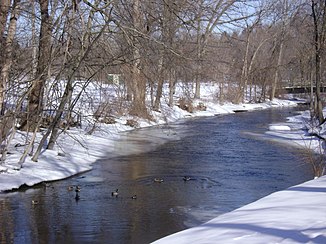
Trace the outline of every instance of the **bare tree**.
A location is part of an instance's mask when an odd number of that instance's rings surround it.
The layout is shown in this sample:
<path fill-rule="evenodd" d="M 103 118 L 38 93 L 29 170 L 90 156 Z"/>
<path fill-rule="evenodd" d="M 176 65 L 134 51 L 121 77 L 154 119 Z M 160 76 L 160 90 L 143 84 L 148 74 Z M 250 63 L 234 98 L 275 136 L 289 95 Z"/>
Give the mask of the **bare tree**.
<path fill-rule="evenodd" d="M 326 1 L 320 0 L 311 0 L 311 5 L 313 21 L 314 29 L 314 36 L 315 58 L 315 77 L 316 83 L 315 81 L 316 88 L 315 99 L 314 104 L 315 102 L 315 115 L 319 121 L 320 124 L 324 123 L 323 108 L 320 89 L 321 87 L 321 56 L 324 50 L 326 34 Z"/>
<path fill-rule="evenodd" d="M 4 35 L 6 27 L 8 14 L 9 14 L 9 10 L 11 2 L 10 0 L 1 0 L 0 3 L 0 50 L 2 54 L 4 43 L 5 45 L 4 39 Z M 2 55 L 0 56 L 1 58 L 2 56 Z"/>
<path fill-rule="evenodd" d="M 123 37 L 122 40 L 125 44 L 124 51 L 124 55 L 127 61 L 123 68 L 125 72 L 125 80 L 127 88 L 128 99 L 131 100 L 130 110 L 130 114 L 141 117 L 148 117 L 148 113 L 145 100 L 146 96 L 146 82 L 147 84 L 146 76 L 144 72 L 145 58 L 148 52 L 148 28 L 145 17 L 143 2 L 136 0 L 129 2 L 125 2 L 125 0 L 120 0 L 115 3 L 115 23 Z"/>
<path fill-rule="evenodd" d="M 49 0 L 39 0 L 38 2 L 40 6 L 41 16 L 41 23 L 39 39 L 38 55 L 38 59 L 35 79 L 33 82 L 30 90 L 27 116 L 21 124 L 21 128 L 34 131 L 35 127 L 38 123 L 39 117 L 43 110 L 43 104 L 44 86 L 46 81 L 48 77 L 48 69 L 50 64 L 51 56 L 51 47 L 52 23 L 49 12 Z"/>
<path fill-rule="evenodd" d="M 143 18 L 141 10 L 141 4 L 139 0 L 133 0 L 132 5 L 132 20 L 134 31 L 132 39 L 132 65 L 131 69 L 133 89 L 133 102 L 131 110 L 131 114 L 136 115 L 142 117 L 146 117 L 147 111 L 145 102 L 146 88 L 146 80 L 142 77 L 141 66 L 142 66 L 141 59 L 140 48 L 141 50 L 141 40 L 137 36 L 137 32 L 144 33 L 144 28 L 142 24 L 142 20 Z"/>
<path fill-rule="evenodd" d="M 171 81 L 173 78 L 168 76 L 172 74 L 172 66 L 171 62 L 175 54 L 169 51 L 174 48 L 172 47 L 173 43 L 173 38 L 174 38 L 177 26 L 176 19 L 178 15 L 177 4 L 174 4 L 174 1 L 166 0 L 168 1 L 163 1 L 162 16 L 160 20 L 161 37 L 160 40 L 162 44 L 159 48 L 158 80 L 155 101 L 153 109 L 157 111 L 159 110 L 160 102 L 162 96 L 163 86 L 165 80 L 169 80 L 171 87 L 174 85 Z"/>
<path fill-rule="evenodd" d="M 0 22 L 0 28 L 1 26 L 0 30 L 2 35 L 3 35 L 5 28 L 7 20 L 8 11 L 10 6 L 10 2 L 12 1 L 9 0 L 1 0 L 0 3 L 0 9 L 1 13 Z"/>
<path fill-rule="evenodd" d="M 306 80 L 316 78 L 316 84 L 319 88 L 326 73 L 322 63 L 325 58 L 325 2 L 321 0 L 312 0 L 308 10 L 302 7 L 301 14 L 296 15 L 296 28 L 300 28 L 300 23 L 305 23 L 305 28 L 296 31 L 292 25 L 294 21 L 292 13 L 296 12 L 294 1 L 280 0 L 268 1 L 279 10 L 264 15 L 257 11 L 249 20 L 243 7 L 249 1 L 223 0 L 204 1 L 180 0 L 129 1 L 125 0 L 108 1 L 92 0 L 75 1 L 41 0 L 24 2 L 19 4 L 20 0 L 0 0 L 1 62 L 0 106 L 4 111 L 4 104 L 10 101 L 5 92 L 18 86 L 18 105 L 13 111 L 15 115 L 27 110 L 27 114 L 21 124 L 22 128 L 34 132 L 33 136 L 28 135 L 26 141 L 30 142 L 21 158 L 21 164 L 31 152 L 40 126 L 45 126 L 46 131 L 32 159 L 37 161 L 42 148 L 53 149 L 61 132 L 69 133 L 67 124 L 75 111 L 79 99 L 89 99 L 89 108 L 96 113 L 91 123 L 98 125 L 102 120 L 98 119 L 98 114 L 105 116 L 120 108 L 122 114 L 128 112 L 132 115 L 149 118 L 146 96 L 150 87 L 152 108 L 159 111 L 164 97 L 164 86 L 169 85 L 170 89 L 168 105 L 173 106 L 175 84 L 181 85 L 183 89 L 182 96 L 191 99 L 200 97 L 200 86 L 202 81 L 212 81 L 218 83 L 220 101 L 231 100 L 235 102 L 244 101 L 246 91 L 253 86 L 255 100 L 262 101 L 268 96 L 274 97 L 281 80 Z M 90 82 L 104 88 L 108 82 L 108 74 L 119 74 L 124 80 L 124 85 L 115 85 L 120 95 L 111 100 L 112 95 L 98 100 L 90 94 L 85 95 L 84 90 Z M 25 11 L 20 17 L 28 16 L 30 21 L 23 21 L 30 29 L 22 34 L 19 28 L 15 31 L 17 22 L 18 10 Z M 316 110 L 320 123 L 323 123 L 321 95 L 317 88 L 316 97 Z M 7 137 L 13 124 L 10 119 L 0 121 L 5 129 L 0 139 Z M 301 40 L 289 44 L 292 37 Z M 48 123 L 44 123 L 44 117 L 49 117 Z M 312 12 L 312 18 L 307 18 L 307 14 Z M 23 34 L 28 41 L 20 39 Z M 245 18 L 248 26 L 242 25 Z M 25 59 L 18 56 L 23 52 Z M 16 82 L 17 76 L 22 83 Z"/>
<path fill-rule="evenodd" d="M 287 0 L 283 0 L 282 3 L 281 24 L 281 30 L 278 36 L 279 40 L 275 41 L 275 46 L 279 47 L 278 48 L 277 62 L 275 70 L 274 80 L 271 86 L 270 97 L 271 101 L 275 97 L 276 89 L 279 82 L 280 76 L 280 68 L 282 64 L 283 55 L 284 51 L 284 45 L 286 33 L 286 28 L 288 24 L 289 14 L 289 5 Z"/>
<path fill-rule="evenodd" d="M 16 32 L 17 21 L 19 13 L 19 8 L 20 0 L 15 0 L 13 3 L 12 7 L 12 11 L 10 17 L 7 35 L 6 37 L 5 44 L 4 49 L 3 47 L 4 54 L 0 76 L 0 114 L 3 115 L 5 110 L 5 97 L 6 87 L 9 81 L 9 74 L 11 66 L 12 66 L 13 60 L 12 56 L 13 52 L 14 37 Z"/>
<path fill-rule="evenodd" d="M 196 85 L 195 94 L 195 98 L 200 98 L 200 87 L 202 68 L 202 64 L 204 56 L 206 52 L 207 45 L 209 37 L 213 34 L 217 26 L 223 23 L 223 17 L 237 1 L 235 0 L 220 0 L 214 1 L 209 3 L 209 7 L 205 5 L 208 3 L 205 1 L 200 1 L 198 4 L 198 10 L 196 19 L 197 23 L 197 43 L 196 72 L 195 81 Z"/>
<path fill-rule="evenodd" d="M 68 104 L 72 97 L 73 89 L 73 82 L 75 77 L 77 73 L 80 69 L 85 60 L 89 55 L 95 45 L 103 34 L 111 20 L 109 15 L 104 15 L 105 21 L 101 27 L 95 35 L 93 39 L 91 37 L 92 33 L 91 30 L 93 27 L 92 23 L 92 19 L 97 11 L 103 12 L 102 11 L 109 6 L 109 3 L 99 8 L 100 1 L 95 1 L 95 3 L 87 2 L 92 8 L 89 15 L 86 27 L 82 33 L 82 43 L 83 45 L 75 55 L 71 55 L 71 59 L 67 60 L 68 68 L 68 75 L 64 92 L 60 101 L 53 121 L 46 132 L 41 141 L 39 146 L 32 159 L 33 161 L 37 161 L 38 157 L 45 142 L 48 136 L 51 134 L 48 145 L 47 144 L 47 149 L 53 149 L 58 137 L 60 121 L 61 121 L 64 111 L 68 113 L 73 109 L 74 103 Z M 77 4 L 73 6 L 71 13 L 71 24 L 70 28 L 74 26 L 74 22 L 76 11 Z M 68 46 L 70 46 L 70 39 L 67 43 Z M 81 96 L 79 94 L 78 98 Z"/>

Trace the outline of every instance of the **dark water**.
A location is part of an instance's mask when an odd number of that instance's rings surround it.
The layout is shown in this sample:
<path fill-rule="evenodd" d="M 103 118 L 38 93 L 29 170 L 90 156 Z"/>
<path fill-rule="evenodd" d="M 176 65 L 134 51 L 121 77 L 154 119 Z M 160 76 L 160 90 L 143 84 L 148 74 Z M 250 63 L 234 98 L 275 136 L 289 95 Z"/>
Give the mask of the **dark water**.
<path fill-rule="evenodd" d="M 108 154 L 109 159 L 97 161 L 94 165 L 94 170 L 65 180 L 51 183 L 45 187 L 42 185 L 23 191 L 0 195 L 0 243 L 148 243 L 166 235 L 203 223 L 219 215 L 254 201 L 273 192 L 283 189 L 313 178 L 309 167 L 304 161 L 304 155 L 297 149 L 264 140 L 257 140 L 246 132 L 262 133 L 267 130 L 269 123 L 284 121 L 286 116 L 290 116 L 294 109 L 276 109 L 190 120 L 172 125 L 135 131 L 124 135 L 122 141 L 116 144 L 117 157 Z M 69 185 L 79 185 L 81 188 L 79 201 L 74 200 L 75 192 L 66 190 Z M 112 197 L 111 192 L 119 188 L 119 197 Z M 155 178 L 164 179 L 162 183 L 153 182 Z M 185 175 L 191 177 L 189 181 L 182 181 Z M 32 205 L 31 200 L 37 200 L 40 204 Z M 138 199 L 130 198 L 136 194 Z M 137 154 L 125 155 L 132 152 Z"/>

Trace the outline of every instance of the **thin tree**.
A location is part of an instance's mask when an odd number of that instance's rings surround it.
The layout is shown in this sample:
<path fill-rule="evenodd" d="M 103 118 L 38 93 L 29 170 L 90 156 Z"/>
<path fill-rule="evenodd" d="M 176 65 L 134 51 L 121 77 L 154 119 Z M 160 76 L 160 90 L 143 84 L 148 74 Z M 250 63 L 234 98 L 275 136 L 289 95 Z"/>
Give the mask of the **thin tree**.
<path fill-rule="evenodd" d="M 208 13 L 204 13 L 206 8 L 207 10 L 206 1 L 201 0 L 198 4 L 197 21 L 197 50 L 196 65 L 195 86 L 196 84 L 195 91 L 195 98 L 200 98 L 200 84 L 202 75 L 202 71 L 203 59 L 206 52 L 209 37 L 213 34 L 217 26 L 223 23 L 223 17 L 237 1 L 235 0 L 221 0 L 215 1 L 212 3 L 208 3 L 213 7 L 209 7 Z"/>
<path fill-rule="evenodd" d="M 5 40 L 4 35 L 6 28 L 7 23 L 7 19 L 9 12 L 9 10 L 11 2 L 10 0 L 0 0 L 0 54 L 1 52 L 0 57 L 3 58 L 2 54 L 4 45 L 5 45 Z M 1 62 L 0 60 L 0 64 L 1 66 Z"/>
<path fill-rule="evenodd" d="M 104 32 L 107 28 L 111 18 L 105 15 L 105 21 L 101 27 L 96 34 L 93 40 L 89 41 L 91 38 L 92 33 L 91 29 L 93 28 L 92 21 L 91 21 L 97 11 L 101 11 L 98 5 L 100 1 L 95 1 L 94 6 L 91 2 L 87 2 L 92 8 L 88 17 L 87 25 L 83 32 L 82 40 L 83 45 L 80 49 L 76 54 L 71 56 L 70 60 L 66 61 L 69 65 L 67 81 L 64 92 L 52 123 L 51 124 L 42 139 L 37 150 L 33 156 L 32 160 L 37 161 L 42 148 L 49 135 L 51 134 L 48 145 L 47 144 L 47 149 L 53 149 L 59 134 L 59 127 L 64 111 L 70 112 L 75 103 L 69 106 L 69 102 L 71 99 L 73 91 L 73 82 L 77 72 L 79 71 L 83 63 L 93 49 L 94 45 L 97 43 Z M 71 17 L 73 20 L 76 13 L 76 6 L 72 10 L 72 15 Z M 109 7 L 106 4 L 103 8 Z"/>
<path fill-rule="evenodd" d="M 41 16 L 41 22 L 39 40 L 38 55 L 38 59 L 36 71 L 36 76 L 34 81 L 33 81 L 28 100 L 28 111 L 27 116 L 21 125 L 21 128 L 28 130 L 34 131 L 35 127 L 38 123 L 39 117 L 43 110 L 43 102 L 44 88 L 46 81 L 48 77 L 48 70 L 50 61 L 51 47 L 51 41 L 52 27 L 51 18 L 49 12 L 49 0 L 37 0 L 40 6 Z"/>
<path fill-rule="evenodd" d="M 315 115 L 319 121 L 320 124 L 324 123 L 323 108 L 321 97 L 321 55 L 324 51 L 326 32 L 326 1 L 318 0 L 311 0 L 311 5 L 313 21 L 314 31 L 314 44 L 315 50 L 314 54 L 315 58 L 315 84 L 316 88 L 315 97 L 314 104 L 315 102 Z"/>
<path fill-rule="evenodd" d="M 287 0 L 282 1 L 282 3 L 283 7 L 281 17 L 281 29 L 278 40 L 275 41 L 276 45 L 274 45 L 278 47 L 278 53 L 276 66 L 275 70 L 274 79 L 272 83 L 270 94 L 270 100 L 274 100 L 276 93 L 276 89 L 280 79 L 280 70 L 282 63 L 284 50 L 284 46 L 286 33 L 286 28 L 288 24 L 288 22 L 289 16 L 288 18 L 289 10 L 289 5 Z"/>
<path fill-rule="evenodd" d="M 9 81 L 9 74 L 13 61 L 13 56 L 12 58 L 13 50 L 14 38 L 15 36 L 17 23 L 19 12 L 19 8 L 20 0 L 15 0 L 13 3 L 12 7 L 12 11 L 10 16 L 9 25 L 5 42 L 5 45 L 3 50 L 4 55 L 3 60 L 2 67 L 0 75 L 0 112 L 2 116 L 4 113 L 5 107 L 4 100 L 5 102 L 5 97 L 6 87 Z"/>
<path fill-rule="evenodd" d="M 175 24 L 173 20 L 175 13 L 172 8 L 173 4 L 173 1 L 168 0 L 163 2 L 162 17 L 160 21 L 161 25 L 161 42 L 164 44 L 160 46 L 159 53 L 158 76 L 158 81 L 155 99 L 153 109 L 157 111 L 159 110 L 160 102 L 162 96 L 164 80 L 167 79 L 166 74 L 167 67 L 168 51 L 166 47 L 171 47 L 174 33 Z"/>

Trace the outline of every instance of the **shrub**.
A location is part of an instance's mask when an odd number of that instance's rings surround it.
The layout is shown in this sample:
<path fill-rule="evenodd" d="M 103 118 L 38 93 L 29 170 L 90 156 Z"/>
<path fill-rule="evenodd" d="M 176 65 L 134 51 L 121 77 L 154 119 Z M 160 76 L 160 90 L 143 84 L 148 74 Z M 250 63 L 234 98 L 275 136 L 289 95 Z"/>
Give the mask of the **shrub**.
<path fill-rule="evenodd" d="M 208 108 L 204 105 L 205 104 L 201 102 L 197 105 L 196 109 L 199 111 L 206 111 L 207 109 Z"/>
<path fill-rule="evenodd" d="M 183 110 L 184 110 L 190 113 L 193 113 L 194 110 L 193 105 L 191 101 L 183 97 L 179 99 L 178 106 L 180 108 Z"/>
<path fill-rule="evenodd" d="M 115 124 L 116 122 L 114 118 L 110 117 L 107 117 L 99 119 L 100 124 L 101 123 L 108 124 Z"/>
<path fill-rule="evenodd" d="M 130 126 L 131 127 L 135 128 L 139 127 L 139 124 L 136 120 L 130 119 L 128 121 L 127 119 L 126 125 Z"/>

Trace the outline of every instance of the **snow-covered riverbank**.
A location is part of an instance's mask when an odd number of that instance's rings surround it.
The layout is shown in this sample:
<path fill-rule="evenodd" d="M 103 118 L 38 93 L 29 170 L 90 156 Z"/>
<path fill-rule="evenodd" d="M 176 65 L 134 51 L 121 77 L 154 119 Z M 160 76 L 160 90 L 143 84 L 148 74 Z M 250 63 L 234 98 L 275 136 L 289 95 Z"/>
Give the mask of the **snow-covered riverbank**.
<path fill-rule="evenodd" d="M 182 244 L 185 243 L 229 243 L 248 243 L 252 244 L 271 243 L 326 243 L 326 177 L 319 178 L 290 188 L 286 190 L 274 193 L 255 202 L 220 216 L 204 224 L 166 237 L 154 242 L 155 244 L 174 243 Z"/>

